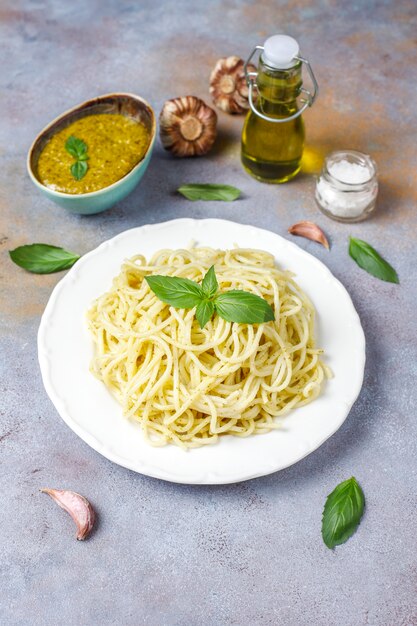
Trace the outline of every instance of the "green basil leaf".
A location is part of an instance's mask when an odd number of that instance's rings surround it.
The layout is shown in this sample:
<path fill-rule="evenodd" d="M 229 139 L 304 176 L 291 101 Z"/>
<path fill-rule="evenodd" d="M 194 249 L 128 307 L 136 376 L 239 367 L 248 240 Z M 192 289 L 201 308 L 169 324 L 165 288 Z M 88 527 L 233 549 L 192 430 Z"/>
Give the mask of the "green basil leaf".
<path fill-rule="evenodd" d="M 218 288 L 218 282 L 215 274 L 214 265 L 209 268 L 202 281 L 201 286 L 206 297 L 211 298 L 217 294 Z"/>
<path fill-rule="evenodd" d="M 327 498 L 324 508 L 322 522 L 322 534 L 323 540 L 327 547 L 332 548 L 347 541 L 348 538 L 354 534 L 359 524 L 364 510 L 365 502 L 364 493 L 354 477 L 351 478 L 339 484 Z"/>
<path fill-rule="evenodd" d="M 76 180 L 81 180 L 85 175 L 88 169 L 88 165 L 86 161 L 77 161 L 71 165 L 70 169 L 73 176 Z"/>
<path fill-rule="evenodd" d="M 232 201 L 237 199 L 241 195 L 241 191 L 235 187 L 227 185 L 215 184 L 184 184 L 178 188 L 178 192 L 180 193 L 188 199 L 193 201 L 197 200 Z"/>
<path fill-rule="evenodd" d="M 202 288 L 198 284 L 191 280 L 184 278 L 159 275 L 153 275 L 145 277 L 150 288 L 160 300 L 176 308 L 192 308 L 199 304 L 200 301 L 204 299 L 204 294 Z"/>
<path fill-rule="evenodd" d="M 81 257 L 62 248 L 53 246 L 46 244 L 41 244 L 40 243 L 27 245 L 21 246 L 9 252 L 10 257 L 14 263 L 30 272 L 40 274 L 47 274 L 63 270 L 68 269 Z"/>
<path fill-rule="evenodd" d="M 274 313 L 272 308 L 267 301 L 260 297 L 251 293 L 241 290 L 232 290 L 219 294 L 214 300 L 214 305 L 217 312 L 226 321 L 251 324 L 271 321 L 275 319 Z"/>
<path fill-rule="evenodd" d="M 196 317 L 201 329 L 203 328 L 211 318 L 215 310 L 213 302 L 206 299 L 199 302 L 196 309 Z"/>
<path fill-rule="evenodd" d="M 364 241 L 356 238 L 350 237 L 349 248 L 349 253 L 351 257 L 359 266 L 370 274 L 382 280 L 399 284 L 399 279 L 397 273 L 393 267 L 386 261 L 382 258 L 374 248 Z"/>
<path fill-rule="evenodd" d="M 87 152 L 87 147 L 86 143 L 82 140 L 78 138 L 73 135 L 71 135 L 67 140 L 65 144 L 65 148 L 68 153 L 75 158 L 79 159 L 78 158 Z"/>

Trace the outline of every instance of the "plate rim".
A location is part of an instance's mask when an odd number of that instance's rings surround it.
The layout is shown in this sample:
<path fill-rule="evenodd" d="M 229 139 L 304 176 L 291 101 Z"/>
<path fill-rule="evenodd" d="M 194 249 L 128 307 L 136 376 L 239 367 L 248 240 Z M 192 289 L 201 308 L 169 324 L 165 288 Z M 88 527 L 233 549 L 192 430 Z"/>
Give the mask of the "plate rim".
<path fill-rule="evenodd" d="M 293 242 L 273 231 L 250 224 L 244 224 L 230 220 L 215 218 L 175 218 L 161 222 L 146 224 L 127 229 L 107 239 L 85 254 L 80 259 L 55 286 L 51 293 L 41 318 L 37 335 L 38 359 L 43 384 L 48 396 L 61 418 L 70 429 L 88 445 L 108 460 L 129 470 L 162 480 L 179 484 L 198 484 L 203 485 L 232 484 L 268 475 L 288 468 L 314 452 L 338 431 L 347 418 L 362 389 L 366 357 L 366 344 L 364 331 L 358 314 L 348 291 L 323 262 Z M 155 230 L 181 224 L 185 227 L 208 222 L 219 227 L 226 224 L 246 228 L 277 237 L 306 257 L 328 275 L 331 280 L 344 294 L 350 306 L 350 315 L 358 332 L 358 344 L 357 348 L 359 377 L 356 386 L 351 392 L 349 402 L 345 402 L 345 410 L 333 428 L 321 438 L 315 447 L 303 452 L 294 460 L 276 468 L 250 472 L 241 477 L 219 478 L 218 474 L 207 473 L 204 479 L 191 477 L 187 478 L 171 475 L 161 468 L 150 467 L 142 462 L 131 463 L 104 447 L 94 436 L 87 432 L 72 418 L 55 389 L 48 374 L 50 364 L 45 346 L 44 338 L 48 328 L 48 321 L 61 291 L 70 283 L 86 262 L 117 240 L 127 236 L 136 231 Z"/>

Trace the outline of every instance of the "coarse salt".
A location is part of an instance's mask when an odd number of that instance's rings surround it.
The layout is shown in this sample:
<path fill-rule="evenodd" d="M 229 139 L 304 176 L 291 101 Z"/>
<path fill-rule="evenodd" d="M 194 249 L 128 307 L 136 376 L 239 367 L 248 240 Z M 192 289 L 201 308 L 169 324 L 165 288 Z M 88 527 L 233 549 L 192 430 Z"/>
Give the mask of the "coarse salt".
<path fill-rule="evenodd" d="M 346 160 L 342 160 L 330 164 L 328 170 L 332 176 L 341 182 L 349 184 L 359 184 L 368 181 L 372 175 L 369 168 L 359 164 L 350 162 Z"/>
<path fill-rule="evenodd" d="M 322 173 L 317 182 L 316 189 L 316 200 L 321 210 L 330 217 L 335 217 L 341 221 L 357 221 L 363 218 L 374 209 L 378 187 L 376 176 L 376 165 L 370 157 L 354 151 L 347 151 L 342 153 L 333 153 L 327 157 Z"/>

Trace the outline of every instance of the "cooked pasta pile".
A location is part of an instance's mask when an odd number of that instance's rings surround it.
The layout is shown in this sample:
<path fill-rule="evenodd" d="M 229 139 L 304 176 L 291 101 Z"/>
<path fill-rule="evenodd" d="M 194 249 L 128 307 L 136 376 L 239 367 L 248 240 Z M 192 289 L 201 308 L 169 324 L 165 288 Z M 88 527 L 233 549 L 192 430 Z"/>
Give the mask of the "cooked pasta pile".
<path fill-rule="evenodd" d="M 245 437 L 257 433 L 265 433 L 279 426 L 274 418 L 286 414 L 290 409 L 307 404 L 318 396 L 329 370 L 320 360 L 321 349 L 314 347 L 314 307 L 288 272 L 277 269 L 272 255 L 263 251 L 240 248 L 224 251 L 207 248 L 157 251 L 148 264 L 143 255 L 135 256 L 124 263 L 110 290 L 94 302 L 86 317 L 96 346 L 90 370 L 101 380 L 120 403 L 126 418 L 138 420 L 149 443 L 158 446 L 171 443 L 188 448 L 214 443 L 223 434 Z M 176 309 L 160 301 L 149 287 L 143 276 L 158 274 L 187 278 L 199 282 L 214 263 L 220 291 L 239 289 L 251 292 L 267 300 L 275 311 L 275 321 L 253 325 L 227 322 L 215 314 L 203 329 L 198 326 L 194 310 Z"/>

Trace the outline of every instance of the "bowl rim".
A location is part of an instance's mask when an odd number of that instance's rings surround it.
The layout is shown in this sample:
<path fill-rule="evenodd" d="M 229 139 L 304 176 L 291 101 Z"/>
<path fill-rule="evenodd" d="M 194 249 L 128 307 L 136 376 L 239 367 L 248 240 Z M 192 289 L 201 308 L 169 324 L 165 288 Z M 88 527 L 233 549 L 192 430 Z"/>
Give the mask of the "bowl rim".
<path fill-rule="evenodd" d="M 47 191 L 47 193 L 59 198 L 71 198 L 75 199 L 96 197 L 110 190 L 115 188 L 121 184 L 142 165 L 152 149 L 156 136 L 156 119 L 154 111 L 151 105 L 143 98 L 135 94 L 128 92 L 112 92 L 88 99 L 68 109 L 56 117 L 50 122 L 37 134 L 28 151 L 26 162 L 28 173 L 33 183 L 43 191 Z M 82 107 L 87 108 L 96 104 L 102 99 L 111 98 L 109 97 L 117 98 L 122 97 L 126 97 L 139 102 L 147 108 L 151 115 L 152 122 L 151 129 L 151 138 L 147 149 L 138 163 L 128 172 L 121 178 L 110 185 L 98 190 L 90 192 L 77 194 L 73 194 L 57 191 L 45 185 L 38 180 L 33 171 L 31 163 L 32 154 L 36 144 L 46 132 L 64 117 L 72 114 Z"/>

